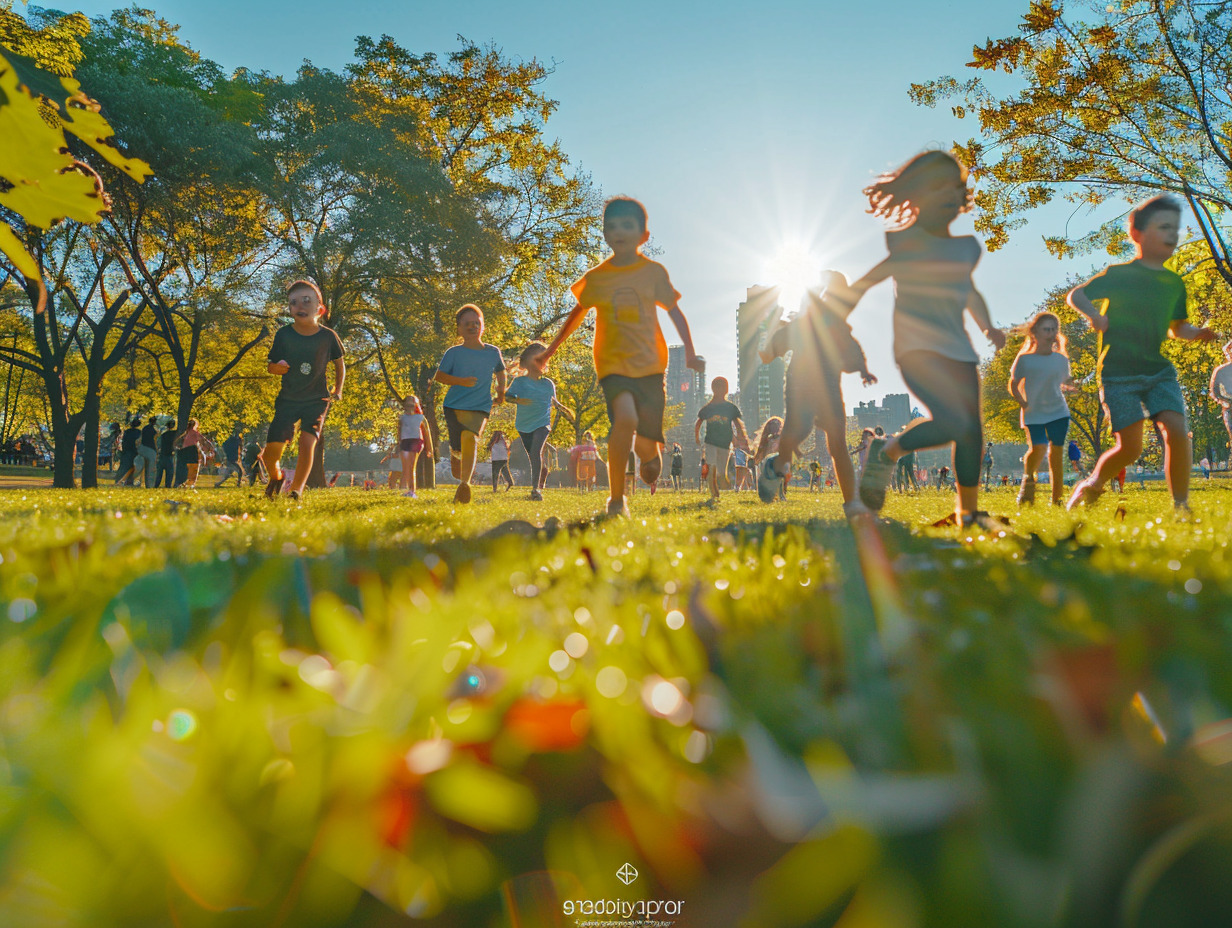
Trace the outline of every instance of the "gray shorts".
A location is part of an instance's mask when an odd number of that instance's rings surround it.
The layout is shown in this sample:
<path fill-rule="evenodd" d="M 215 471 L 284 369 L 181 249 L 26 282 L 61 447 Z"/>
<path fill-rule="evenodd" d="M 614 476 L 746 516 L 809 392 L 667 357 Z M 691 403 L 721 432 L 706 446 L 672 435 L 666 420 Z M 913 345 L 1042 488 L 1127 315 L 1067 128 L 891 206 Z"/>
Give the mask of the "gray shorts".
<path fill-rule="evenodd" d="M 1154 375 L 1106 376 L 1102 378 L 1101 399 L 1109 418 L 1112 431 L 1119 432 L 1128 427 L 1147 418 L 1156 418 L 1160 413 L 1171 411 L 1186 417 L 1186 407 L 1175 369 L 1169 364 L 1167 368 Z"/>

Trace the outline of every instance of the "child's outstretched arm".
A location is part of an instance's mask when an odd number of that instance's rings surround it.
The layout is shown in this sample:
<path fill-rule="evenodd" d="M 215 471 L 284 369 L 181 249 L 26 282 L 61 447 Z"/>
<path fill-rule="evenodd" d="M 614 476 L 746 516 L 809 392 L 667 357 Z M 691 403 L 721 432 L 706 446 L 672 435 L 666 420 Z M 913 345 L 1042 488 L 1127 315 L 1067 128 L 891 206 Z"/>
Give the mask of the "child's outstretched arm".
<path fill-rule="evenodd" d="M 966 308 L 981 330 L 998 351 L 1004 348 L 1006 341 L 1006 333 L 993 325 L 985 300 L 973 285 L 968 296 Z"/>
<path fill-rule="evenodd" d="M 1174 320 L 1169 327 L 1169 333 L 1171 337 L 1185 340 L 1208 341 L 1214 340 L 1217 336 L 1213 330 L 1205 326 L 1196 326 L 1186 320 Z"/>
<path fill-rule="evenodd" d="M 563 343 L 580 325 L 588 310 L 578 303 L 566 318 L 559 331 L 540 358 L 545 365 Z"/>
<path fill-rule="evenodd" d="M 821 300 L 844 319 L 850 314 L 868 290 L 892 276 L 892 260 L 888 256 L 853 283 L 846 285 L 838 274 L 822 294 Z"/>
<path fill-rule="evenodd" d="M 567 407 L 560 403 L 557 399 L 553 397 L 552 401 L 552 406 L 565 416 L 568 421 L 572 424 L 576 424 L 576 420 L 573 414 Z"/>
<path fill-rule="evenodd" d="M 434 376 L 435 381 L 447 386 L 454 386 L 471 387 L 475 386 L 477 382 L 477 378 L 473 376 L 462 377 L 449 374 L 443 372 L 438 369 Z"/>
<path fill-rule="evenodd" d="M 341 400 L 343 393 L 343 387 L 345 380 L 345 362 L 343 358 L 338 358 L 333 361 L 335 378 L 335 388 L 331 396 L 334 401 Z"/>
<path fill-rule="evenodd" d="M 1090 281 L 1076 287 L 1067 294 L 1066 301 L 1069 306 L 1085 316 L 1093 329 L 1098 332 L 1106 332 L 1108 327 L 1107 317 L 1101 314 L 1086 294 L 1084 288 Z"/>

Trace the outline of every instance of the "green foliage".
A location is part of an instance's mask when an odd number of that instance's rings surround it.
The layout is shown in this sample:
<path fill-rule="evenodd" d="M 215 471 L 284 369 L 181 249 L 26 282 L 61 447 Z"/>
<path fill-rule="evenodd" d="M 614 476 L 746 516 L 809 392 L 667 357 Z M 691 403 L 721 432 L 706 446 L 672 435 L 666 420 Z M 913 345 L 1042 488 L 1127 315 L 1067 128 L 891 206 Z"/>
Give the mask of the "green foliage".
<path fill-rule="evenodd" d="M 520 888 L 548 869 L 571 882 L 567 898 L 683 899 L 696 924 L 815 925 L 844 917 L 873 925 L 1110 925 L 1126 910 L 1143 926 L 1213 924 L 1226 909 L 1229 679 L 1232 562 L 1226 556 L 1226 488 L 1196 488 L 1194 522 L 1163 521 L 1164 493 L 1130 490 L 1119 520 L 1111 503 L 1078 517 L 1046 507 L 1016 515 L 1009 533 L 918 530 L 950 508 L 949 494 L 891 497 L 879 547 L 865 528 L 853 537 L 831 493 L 763 507 L 749 496 L 725 495 L 713 510 L 692 494 L 637 495 L 633 521 L 591 522 L 600 498 L 553 490 L 543 504 L 485 495 L 461 510 L 440 490 L 413 502 L 389 492 L 320 491 L 295 508 L 239 490 L 187 494 L 173 512 L 158 491 L 32 492 L 4 499 L 0 562 L 0 843 L 7 851 L 0 905 L 5 924 L 155 925 L 384 924 L 391 908 L 447 925 L 501 925 L 501 884 L 524 920 L 537 914 Z M 614 880 L 625 861 L 643 874 L 631 888 Z M 563 518 L 560 531 L 504 520 Z M 987 497 L 992 511 L 1013 507 L 1008 491 Z"/>
<path fill-rule="evenodd" d="M 1232 100 L 1227 89 L 1232 78 L 1232 8 L 1226 3 L 1204 4 L 1188 0 L 1132 0 L 1108 5 L 1090 0 L 1063 5 L 1047 0 L 1033 0 L 1019 28 L 1020 34 L 977 46 L 967 66 L 980 71 L 1002 71 L 1014 77 L 1016 89 L 1001 95 L 1002 80 L 942 78 L 910 86 L 911 99 L 926 107 L 956 99 L 955 115 L 977 117 L 981 136 L 957 147 L 979 184 L 977 226 L 993 251 L 1006 243 L 1011 232 L 1025 224 L 1025 212 L 1052 200 L 1058 192 L 1080 207 L 1096 208 L 1111 200 L 1132 200 L 1168 190 L 1188 200 L 1220 275 L 1232 282 L 1232 255 L 1228 250 L 1228 189 L 1232 174 Z M 1048 248 L 1060 257 L 1100 248 L 1117 255 L 1125 248 L 1117 217 L 1080 236 L 1065 234 L 1046 237 Z"/>

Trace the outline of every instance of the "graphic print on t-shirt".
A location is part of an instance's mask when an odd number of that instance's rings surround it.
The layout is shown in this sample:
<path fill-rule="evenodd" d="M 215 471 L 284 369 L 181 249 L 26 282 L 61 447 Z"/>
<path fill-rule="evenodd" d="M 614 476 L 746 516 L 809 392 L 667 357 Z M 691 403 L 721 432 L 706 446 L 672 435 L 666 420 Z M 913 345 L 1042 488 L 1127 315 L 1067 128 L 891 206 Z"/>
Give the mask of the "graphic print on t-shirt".
<path fill-rule="evenodd" d="M 612 304 L 616 321 L 625 324 L 637 324 L 641 319 L 641 301 L 635 289 L 631 287 L 619 287 L 612 294 Z"/>

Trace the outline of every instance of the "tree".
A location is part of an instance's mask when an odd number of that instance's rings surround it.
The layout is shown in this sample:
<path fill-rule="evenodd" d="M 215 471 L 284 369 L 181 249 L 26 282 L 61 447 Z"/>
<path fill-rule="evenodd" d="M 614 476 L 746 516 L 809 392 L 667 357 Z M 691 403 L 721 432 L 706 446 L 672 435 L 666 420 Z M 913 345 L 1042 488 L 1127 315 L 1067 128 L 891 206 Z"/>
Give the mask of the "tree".
<path fill-rule="evenodd" d="M 1032 0 L 1017 34 L 975 47 L 968 67 L 985 72 L 1002 71 L 1018 79 L 1021 90 L 1000 96 L 984 76 L 962 81 L 950 76 L 910 86 L 911 99 L 927 107 L 951 99 L 956 116 L 978 118 L 981 136 L 956 147 L 978 181 L 976 229 L 986 234 L 990 250 L 1004 245 L 1013 230 L 1025 224 L 1025 213 L 1054 199 L 1058 192 L 1079 208 L 1095 208 L 1113 197 L 1129 201 L 1166 190 L 1182 197 L 1190 204 L 1218 274 L 1232 283 L 1232 259 L 1228 223 L 1232 169 L 1232 3 L 1195 0 L 1122 0 L 1106 7 L 1104 1 L 1074 2 L 1064 11 L 1057 0 Z M 1116 216 L 1089 232 L 1071 237 L 1068 231 L 1044 238 L 1049 250 L 1060 257 L 1100 247 L 1114 254 L 1124 252 L 1123 227 Z"/>
<path fill-rule="evenodd" d="M 248 354 L 269 336 L 265 273 L 272 256 L 262 229 L 262 212 L 254 188 L 260 164 L 255 155 L 256 136 L 240 119 L 250 102 L 247 88 L 224 77 L 219 67 L 178 40 L 177 27 L 137 9 L 114 12 L 108 20 L 95 20 L 93 33 L 82 42 L 87 56 L 81 67 L 114 117 L 118 137 L 145 152 L 155 166 L 155 179 L 141 186 L 114 178 L 113 206 L 100 231 L 131 289 L 149 304 L 160 339 L 141 345 L 176 398 L 176 421 L 187 422 L 195 402 L 227 381 Z"/>

